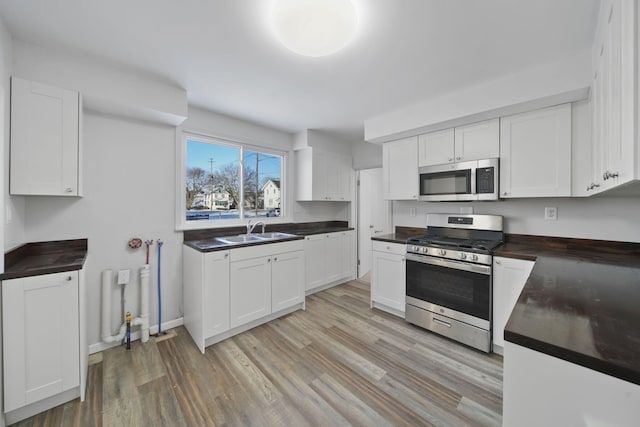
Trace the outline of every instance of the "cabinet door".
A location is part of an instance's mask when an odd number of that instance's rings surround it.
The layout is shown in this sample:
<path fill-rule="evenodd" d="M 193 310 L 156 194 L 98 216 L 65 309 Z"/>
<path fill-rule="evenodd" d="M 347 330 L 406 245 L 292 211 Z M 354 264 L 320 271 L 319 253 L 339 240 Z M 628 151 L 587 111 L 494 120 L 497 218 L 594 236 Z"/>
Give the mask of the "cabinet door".
<path fill-rule="evenodd" d="M 390 142 L 383 144 L 383 188 L 384 198 L 388 200 L 418 200 L 418 171 L 417 160 L 418 148 L 417 137 L 411 137 L 400 140 Z"/>
<path fill-rule="evenodd" d="M 343 266 L 342 268 L 343 256 L 343 247 L 342 245 L 343 241 L 341 233 L 329 233 L 325 235 L 325 283 L 330 283 L 339 280 L 342 276 Z"/>
<path fill-rule="evenodd" d="M 272 264 L 271 279 L 272 298 L 271 302 L 272 312 L 277 312 L 300 303 L 304 301 L 304 251 L 296 251 L 294 252 L 282 253 L 273 256 Z"/>
<path fill-rule="evenodd" d="M 491 158 L 498 158 L 500 154 L 499 118 L 491 120 L 467 125 L 455 128 L 455 161 L 467 161 Z"/>
<path fill-rule="evenodd" d="M 426 134 L 420 135 L 418 144 L 418 167 L 436 165 L 450 163 L 454 161 L 454 128 L 443 130 Z"/>
<path fill-rule="evenodd" d="M 230 296 L 230 284 L 229 251 L 223 251 L 221 252 L 212 252 L 204 254 L 204 272 L 203 295 L 203 319 L 204 335 L 205 339 L 228 330 L 230 323 L 230 312 L 229 308 Z"/>
<path fill-rule="evenodd" d="M 501 196 L 505 198 L 516 197 L 555 197 L 571 195 L 571 104 L 565 104 L 553 107 L 506 117 L 500 119 L 500 180 Z"/>
<path fill-rule="evenodd" d="M 305 290 L 313 289 L 326 283 L 325 260 L 325 244 L 326 234 L 319 234 L 317 235 L 307 236 L 304 243 L 305 259 Z"/>
<path fill-rule="evenodd" d="M 351 158 L 339 155 L 336 158 L 336 163 L 338 166 L 337 176 L 339 177 L 338 189 L 338 193 L 336 199 L 342 201 L 351 201 L 352 169 L 352 165 Z"/>
<path fill-rule="evenodd" d="M 45 195 L 78 196 L 79 192 L 79 93 L 12 77 L 11 110 L 11 149 L 10 194 L 31 195 Z"/>
<path fill-rule="evenodd" d="M 342 265 L 341 278 L 350 278 L 355 276 L 355 270 L 356 266 L 355 257 L 355 231 L 353 230 L 340 233 L 342 242 L 341 241 L 342 253 Z"/>
<path fill-rule="evenodd" d="M 383 309 L 387 307 L 401 313 L 405 313 L 406 279 L 406 271 L 404 255 L 387 252 L 372 251 L 372 271 L 371 292 L 372 306 L 377 306 L 382 305 Z"/>
<path fill-rule="evenodd" d="M 78 272 L 75 271 L 8 280 L 2 282 L 3 302 L 4 398 L 4 412 L 10 411 L 71 389 L 80 385 L 80 377 Z"/>
<path fill-rule="evenodd" d="M 271 257 L 263 257 L 259 258 L 240 261 L 230 263 L 230 324 L 231 328 L 239 326 L 260 318 L 267 315 L 271 314 Z"/>
<path fill-rule="evenodd" d="M 494 257 L 493 266 L 493 343 L 504 348 L 504 329 L 519 296 L 530 274 L 534 264 L 533 261 L 499 257 Z"/>

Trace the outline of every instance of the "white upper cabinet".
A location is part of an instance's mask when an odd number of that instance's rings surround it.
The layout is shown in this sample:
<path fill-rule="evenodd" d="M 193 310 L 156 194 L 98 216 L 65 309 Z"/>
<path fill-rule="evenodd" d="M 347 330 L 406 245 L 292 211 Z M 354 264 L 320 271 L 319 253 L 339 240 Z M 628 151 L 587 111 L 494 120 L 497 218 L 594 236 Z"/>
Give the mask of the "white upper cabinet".
<path fill-rule="evenodd" d="M 454 128 L 443 130 L 426 134 L 420 135 L 418 145 L 418 167 L 450 163 L 454 161 L 455 149 L 455 143 Z"/>
<path fill-rule="evenodd" d="M 309 147 L 295 151 L 296 167 L 296 200 L 301 201 L 351 201 L 351 181 L 352 171 L 350 157 Z"/>
<path fill-rule="evenodd" d="M 13 77 L 11 83 L 11 147 L 10 170 L 10 193 L 17 195 L 81 196 L 81 148 L 80 141 L 81 107 L 79 93 Z"/>
<path fill-rule="evenodd" d="M 419 139 L 419 155 L 418 166 L 425 166 L 498 157 L 500 153 L 499 118 L 458 127 L 421 135 Z"/>
<path fill-rule="evenodd" d="M 500 118 L 500 196 L 504 198 L 529 197 L 555 197 L 571 195 L 571 103 Z"/>
<path fill-rule="evenodd" d="M 384 198 L 388 200 L 418 200 L 418 136 L 407 138 L 386 143 L 383 146 L 383 188 Z"/>
<path fill-rule="evenodd" d="M 591 92 L 592 150 L 591 175 L 592 179 L 586 190 L 592 194 L 618 186 L 640 178 L 637 164 L 638 160 L 638 144 L 635 138 L 636 111 L 635 100 L 638 95 L 635 78 L 637 66 L 635 62 L 637 45 L 635 37 L 635 26 L 637 2 L 614 0 L 604 0 L 601 5 L 593 54 L 593 76 Z"/>

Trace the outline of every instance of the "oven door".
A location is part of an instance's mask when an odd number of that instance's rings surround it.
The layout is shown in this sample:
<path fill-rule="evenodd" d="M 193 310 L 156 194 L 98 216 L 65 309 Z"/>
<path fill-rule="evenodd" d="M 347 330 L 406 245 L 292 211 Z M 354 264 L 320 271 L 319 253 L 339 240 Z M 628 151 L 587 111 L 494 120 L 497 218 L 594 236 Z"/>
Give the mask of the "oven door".
<path fill-rule="evenodd" d="M 477 200 L 476 189 L 476 178 L 475 174 L 477 166 L 477 161 L 449 164 L 423 167 L 419 168 L 419 200 L 424 201 L 462 201 Z"/>
<path fill-rule="evenodd" d="M 483 329 L 490 330 L 492 311 L 492 281 L 491 266 L 486 266 L 408 253 L 406 257 L 406 300 L 407 304 L 440 314 Z"/>

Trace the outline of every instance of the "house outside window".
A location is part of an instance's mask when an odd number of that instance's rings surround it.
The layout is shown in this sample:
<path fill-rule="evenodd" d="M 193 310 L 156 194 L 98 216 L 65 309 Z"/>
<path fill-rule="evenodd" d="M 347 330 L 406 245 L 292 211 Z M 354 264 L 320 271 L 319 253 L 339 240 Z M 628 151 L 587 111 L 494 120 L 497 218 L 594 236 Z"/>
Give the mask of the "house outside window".
<path fill-rule="evenodd" d="M 286 153 L 273 151 L 266 148 L 253 146 L 237 142 L 191 134 L 185 132 L 182 140 L 184 157 L 182 184 L 183 191 L 180 213 L 183 224 L 208 221 L 235 223 L 251 218 L 278 217 L 282 215 L 281 210 L 282 198 L 281 185 L 286 157 Z"/>

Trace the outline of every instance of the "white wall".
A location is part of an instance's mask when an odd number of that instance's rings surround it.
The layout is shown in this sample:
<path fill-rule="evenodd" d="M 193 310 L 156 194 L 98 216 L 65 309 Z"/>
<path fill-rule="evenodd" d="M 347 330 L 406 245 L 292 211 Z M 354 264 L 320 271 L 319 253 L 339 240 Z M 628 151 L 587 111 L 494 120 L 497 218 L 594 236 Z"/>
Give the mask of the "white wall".
<path fill-rule="evenodd" d="M 129 121 L 85 111 L 84 120 L 84 198 L 34 197 L 27 198 L 25 228 L 27 241 L 38 241 L 80 238 L 88 238 L 90 259 L 87 266 L 88 330 L 88 343 L 94 344 L 100 341 L 100 275 L 104 269 L 132 269 L 132 282 L 126 286 L 126 310 L 139 315 L 139 284 L 138 269 L 145 261 L 144 247 L 135 251 L 128 249 L 127 244 L 130 238 L 163 239 L 162 258 L 162 308 L 163 322 L 182 317 L 182 273 L 181 266 L 182 232 L 175 231 L 174 220 L 175 190 L 175 128 L 168 126 L 136 121 Z M 151 325 L 157 325 L 157 246 L 154 242 L 150 255 L 151 273 Z M 120 306 L 119 289 L 114 284 L 112 303 L 112 331 L 119 327 Z"/>
<path fill-rule="evenodd" d="M 46 48 L 16 40 L 14 44 L 14 72 L 16 76 L 72 90 L 76 90 L 82 93 L 85 107 L 114 115 L 176 125 L 183 122 L 187 114 L 187 92 L 171 82 L 167 82 L 157 77 L 120 69 L 108 64 L 98 62 L 87 56 L 80 56 Z"/>
<path fill-rule="evenodd" d="M 585 49 L 576 54 L 528 68 L 490 81 L 485 82 L 437 97 L 365 120 L 365 140 L 369 141 L 382 142 L 463 124 L 544 107 L 586 98 L 591 80 L 591 49 Z"/>
<path fill-rule="evenodd" d="M 354 170 L 369 169 L 382 167 L 382 144 L 376 144 L 365 141 L 356 141 L 351 144 L 353 161 L 352 165 Z"/>
<path fill-rule="evenodd" d="M 0 186 L 4 191 L 4 196 L 0 198 L 0 236 L 4 236 L 6 231 L 5 224 L 5 206 L 10 206 L 10 201 L 8 195 L 8 168 L 9 114 L 9 103 L 12 48 L 12 43 L 11 36 L 0 18 L 0 138 L 2 138 L 3 144 L 0 153 Z M 0 408 L 3 408 L 3 390 L 0 386 Z M 4 238 L 0 242 L 0 253 L 4 253 L 5 243 Z M 4 271 L 4 255 L 0 260 L 0 271 Z M 0 343 L 2 340 L 2 317 L 0 314 Z M 5 426 L 4 416 L 0 416 L 0 427 Z M 0 384 L 3 384 L 3 373 L 1 368 L 0 371 Z M 3 365 L 2 353 L 0 350 L 0 367 Z M 3 409 L 0 412 L 5 413 Z"/>
<path fill-rule="evenodd" d="M 640 242 L 640 226 L 638 222 L 638 216 L 640 212 L 640 197 L 617 198 L 609 197 L 596 197 L 594 198 L 555 198 L 533 199 L 513 199 L 494 202 L 429 202 L 397 201 L 393 203 L 393 225 L 425 227 L 427 213 L 459 213 L 461 207 L 473 207 L 475 214 L 485 214 L 504 215 L 505 232 L 515 234 L 524 234 L 634 242 Z M 544 207 L 558 207 L 558 219 L 554 221 L 544 219 Z M 411 208 L 416 208 L 416 216 L 411 216 Z"/>

